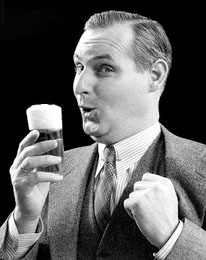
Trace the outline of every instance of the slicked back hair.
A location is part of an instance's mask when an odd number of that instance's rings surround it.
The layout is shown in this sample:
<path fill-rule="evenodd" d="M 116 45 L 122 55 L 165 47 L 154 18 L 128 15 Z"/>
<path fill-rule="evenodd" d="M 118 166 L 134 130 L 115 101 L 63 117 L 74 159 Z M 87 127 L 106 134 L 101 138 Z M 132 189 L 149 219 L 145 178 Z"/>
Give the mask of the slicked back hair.
<path fill-rule="evenodd" d="M 105 28 L 109 27 L 116 24 L 125 24 L 123 23 L 131 24 L 131 27 L 134 33 L 134 39 L 132 44 L 130 50 L 128 50 L 129 54 L 134 61 L 138 69 L 142 70 L 146 70 L 150 69 L 153 63 L 159 59 L 164 60 L 167 64 L 169 69 L 171 68 L 172 60 L 172 48 L 166 33 L 161 24 L 156 21 L 136 13 L 132 13 L 121 11 L 116 11 L 112 10 L 94 14 L 91 16 L 85 24 L 84 30 L 92 29 Z"/>

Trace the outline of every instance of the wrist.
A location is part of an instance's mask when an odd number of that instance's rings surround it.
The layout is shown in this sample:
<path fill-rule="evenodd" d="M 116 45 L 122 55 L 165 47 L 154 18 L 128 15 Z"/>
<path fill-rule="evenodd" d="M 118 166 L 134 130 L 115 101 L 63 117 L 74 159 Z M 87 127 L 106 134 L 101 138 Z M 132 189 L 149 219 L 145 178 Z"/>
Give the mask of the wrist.
<path fill-rule="evenodd" d="M 179 224 L 179 220 L 176 221 L 178 222 L 174 225 L 169 230 L 167 229 L 162 232 L 161 233 L 158 238 L 155 244 L 154 245 L 159 249 L 161 249 L 169 240 L 172 236 L 176 230 Z"/>
<path fill-rule="evenodd" d="M 176 242 L 180 235 L 182 231 L 183 227 L 183 223 L 180 219 L 178 225 L 178 226 L 172 235 L 166 243 L 157 253 L 153 253 L 154 259 L 160 260 L 160 259 L 164 260 L 168 256 Z"/>
<path fill-rule="evenodd" d="M 40 217 L 31 217 L 21 213 L 17 208 L 15 208 L 13 216 L 14 216 L 14 220 L 19 234 L 34 233 L 36 232 L 36 230 L 39 220 Z"/>

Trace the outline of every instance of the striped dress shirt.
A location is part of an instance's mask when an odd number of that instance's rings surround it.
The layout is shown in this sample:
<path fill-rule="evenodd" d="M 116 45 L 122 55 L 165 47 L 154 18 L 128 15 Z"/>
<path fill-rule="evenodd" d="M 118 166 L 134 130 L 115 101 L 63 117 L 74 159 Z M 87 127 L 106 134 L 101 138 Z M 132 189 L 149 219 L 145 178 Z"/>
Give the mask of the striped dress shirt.
<path fill-rule="evenodd" d="M 161 131 L 159 122 L 156 122 L 155 124 L 143 131 L 133 136 L 114 144 L 116 155 L 116 165 L 117 175 L 115 181 L 115 194 L 113 194 L 114 198 L 113 202 L 110 204 L 112 213 L 117 204 L 123 192 L 131 177 L 135 167 L 137 166 L 139 161 L 143 155 Z M 37 233 L 33 234 L 18 234 L 18 233 L 12 214 L 9 220 L 9 230 L 6 242 L 4 251 L 5 259 L 9 260 L 13 259 L 17 260 L 21 259 L 30 248 L 39 238 L 43 231 L 44 226 L 43 225 L 42 220 L 40 220 L 38 227 Z M 170 252 L 181 232 L 184 224 L 180 221 L 177 228 L 171 237 L 163 247 L 156 253 L 154 253 L 154 258 L 160 260 L 164 260 Z M 106 145 L 99 143 L 98 146 L 99 159 L 96 172 L 95 179 L 95 183 L 94 192 L 95 192 L 97 185 L 103 175 L 104 157 L 103 152 Z"/>
<path fill-rule="evenodd" d="M 160 132 L 160 126 L 158 122 L 157 123 L 143 131 L 133 136 L 123 140 L 113 145 L 115 150 L 116 156 L 116 172 L 117 174 L 115 180 L 114 186 L 115 194 L 113 194 L 114 200 L 111 200 L 111 204 L 114 201 L 114 203 L 111 207 L 111 211 L 112 213 L 119 200 L 124 190 L 132 175 L 134 169 L 137 165 L 140 159 L 157 136 Z M 98 143 L 98 147 L 99 159 L 96 173 L 95 178 L 96 178 L 95 183 L 95 190 L 98 183 L 102 176 L 103 178 L 104 152 L 105 144 Z"/>

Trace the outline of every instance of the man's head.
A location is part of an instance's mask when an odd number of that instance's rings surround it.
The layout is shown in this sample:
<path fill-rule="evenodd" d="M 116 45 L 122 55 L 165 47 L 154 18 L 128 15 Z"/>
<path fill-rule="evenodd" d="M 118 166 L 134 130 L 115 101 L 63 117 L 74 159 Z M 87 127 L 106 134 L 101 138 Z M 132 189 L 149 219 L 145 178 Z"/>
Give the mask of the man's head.
<path fill-rule="evenodd" d="M 109 11 L 95 14 L 89 18 L 85 25 L 84 30 L 103 28 L 107 28 L 115 24 L 130 24 L 134 35 L 134 37 L 131 43 L 131 47 L 128 51 L 128 53 L 135 62 L 138 68 L 143 70 L 150 69 L 152 65 L 155 61 L 159 59 L 163 59 L 167 64 L 169 69 L 171 68 L 172 58 L 172 50 L 171 45 L 165 31 L 161 25 L 156 21 L 140 15 L 135 13 L 131 13 L 120 11 Z"/>
<path fill-rule="evenodd" d="M 92 137 L 96 141 L 108 144 L 114 143 L 126 138 L 148 127 L 158 120 L 159 115 L 158 110 L 158 104 L 171 64 L 171 50 L 169 42 L 162 28 L 159 24 L 139 15 L 120 12 L 110 11 L 92 16 L 87 22 L 85 26 L 85 30 L 76 48 L 74 55 L 74 60 L 76 68 L 76 74 L 74 82 L 74 93 L 76 97 L 82 113 L 84 131 Z"/>

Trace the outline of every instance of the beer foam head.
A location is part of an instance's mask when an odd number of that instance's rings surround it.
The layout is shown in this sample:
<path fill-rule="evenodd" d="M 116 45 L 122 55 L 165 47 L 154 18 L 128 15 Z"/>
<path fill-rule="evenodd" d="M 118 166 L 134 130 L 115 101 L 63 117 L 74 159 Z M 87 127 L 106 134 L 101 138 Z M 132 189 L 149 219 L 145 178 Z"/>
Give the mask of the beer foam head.
<path fill-rule="evenodd" d="M 62 129 L 62 108 L 56 105 L 42 104 L 38 104 L 40 105 L 33 105 L 26 110 L 27 118 L 29 129 L 29 130 L 38 129 Z"/>

